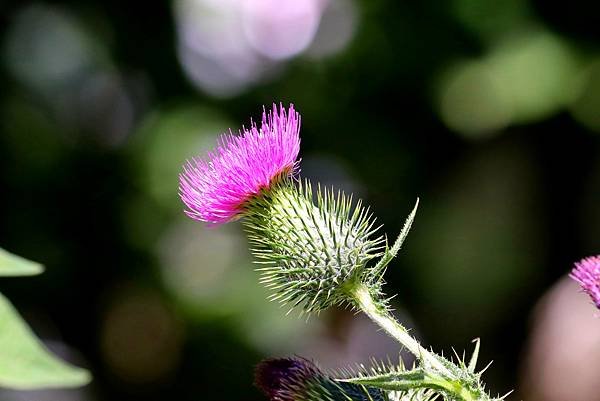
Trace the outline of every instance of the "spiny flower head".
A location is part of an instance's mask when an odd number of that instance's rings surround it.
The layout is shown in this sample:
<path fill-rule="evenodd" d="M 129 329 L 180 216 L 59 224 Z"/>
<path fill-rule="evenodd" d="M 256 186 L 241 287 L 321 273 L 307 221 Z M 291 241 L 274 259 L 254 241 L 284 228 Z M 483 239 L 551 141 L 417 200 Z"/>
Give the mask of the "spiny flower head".
<path fill-rule="evenodd" d="M 283 359 L 269 359 L 258 365 L 255 372 L 255 384 L 273 401 L 383 401 L 388 399 L 382 390 L 350 383 L 339 382 L 323 372 L 310 361 L 302 358 L 285 358 Z"/>
<path fill-rule="evenodd" d="M 258 269 L 261 273 L 263 284 L 275 292 L 270 299 L 294 306 L 301 304 L 305 313 L 318 312 L 332 305 L 353 304 L 347 292 L 359 284 L 366 284 L 376 292 L 382 284 L 381 272 L 367 265 L 371 260 L 381 255 L 385 242 L 383 236 L 372 236 L 378 229 L 368 210 L 359 203 L 353 204 L 352 199 L 339 192 L 318 188 L 314 194 L 309 182 L 300 183 L 288 178 L 277 183 L 268 194 L 252 200 L 244 224 L 257 261 L 262 267 Z"/>
<path fill-rule="evenodd" d="M 222 135 L 216 150 L 209 152 L 205 159 L 195 158 L 187 162 L 180 177 L 179 192 L 181 198 L 187 207 L 186 214 L 191 218 L 213 224 L 221 224 L 239 217 L 244 213 L 246 203 L 252 198 L 269 189 L 272 184 L 283 177 L 288 177 L 295 173 L 300 144 L 299 134 L 300 124 L 300 116 L 291 104 L 287 112 L 281 104 L 279 109 L 275 104 L 270 112 L 263 111 L 262 121 L 259 127 L 253 122 L 248 130 L 244 128 L 238 136 L 231 133 Z"/>
<path fill-rule="evenodd" d="M 575 266 L 570 274 L 570 277 L 579 283 L 584 292 L 588 294 L 597 308 L 600 309 L 600 255 L 585 258 L 575 264 Z"/>

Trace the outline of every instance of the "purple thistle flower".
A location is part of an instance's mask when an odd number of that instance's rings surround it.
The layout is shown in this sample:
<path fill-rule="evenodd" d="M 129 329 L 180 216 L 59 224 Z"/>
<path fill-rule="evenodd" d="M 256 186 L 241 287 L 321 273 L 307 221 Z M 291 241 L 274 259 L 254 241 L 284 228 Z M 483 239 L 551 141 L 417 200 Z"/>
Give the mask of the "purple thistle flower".
<path fill-rule="evenodd" d="M 219 141 L 217 149 L 209 153 L 206 159 L 194 158 L 186 163 L 180 176 L 179 194 L 188 209 L 184 212 L 191 218 L 213 224 L 220 224 L 236 219 L 243 213 L 246 202 L 271 187 L 274 182 L 294 174 L 297 169 L 297 161 L 300 145 L 299 133 L 300 125 L 300 116 L 291 104 L 287 111 L 280 104 L 279 111 L 275 104 L 270 112 L 263 111 L 262 122 L 260 128 L 253 122 L 248 130 L 244 128 L 239 136 L 231 133 L 222 135 Z"/>
<path fill-rule="evenodd" d="M 597 308 L 600 309 L 600 255 L 585 258 L 575 264 L 574 268 L 570 274 L 570 277 L 579 283 L 585 293 L 589 295 Z"/>
<path fill-rule="evenodd" d="M 306 383 L 319 377 L 321 372 L 308 360 L 301 358 L 283 358 L 281 359 L 269 359 L 262 362 L 256 367 L 255 374 L 255 384 L 260 389 L 272 400 L 279 400 L 291 401 L 295 400 L 295 393 L 302 391 Z"/>
<path fill-rule="evenodd" d="M 384 401 L 384 393 L 379 389 L 337 381 L 332 377 L 326 374 L 310 361 L 304 358 L 294 357 L 295 358 L 271 359 L 265 360 L 258 365 L 255 372 L 255 384 L 268 396 L 271 401 L 320 401 L 324 400 L 335 401 Z"/>

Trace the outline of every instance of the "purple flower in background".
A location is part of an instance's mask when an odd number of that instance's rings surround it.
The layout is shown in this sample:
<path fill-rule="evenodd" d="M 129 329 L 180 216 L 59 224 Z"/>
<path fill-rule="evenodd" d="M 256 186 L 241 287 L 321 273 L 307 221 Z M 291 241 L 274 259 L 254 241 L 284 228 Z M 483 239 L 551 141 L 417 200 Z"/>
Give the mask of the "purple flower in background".
<path fill-rule="evenodd" d="M 263 111 L 262 122 L 259 129 L 253 122 L 248 130 L 244 128 L 240 135 L 226 134 L 221 136 L 217 149 L 208 153 L 207 159 L 195 158 L 187 162 L 180 177 L 179 191 L 181 198 L 187 207 L 186 214 L 191 218 L 213 224 L 221 224 L 237 218 L 244 210 L 245 203 L 265 190 L 269 189 L 273 182 L 294 174 L 297 168 L 297 160 L 300 144 L 299 134 L 300 124 L 300 116 L 291 104 L 287 111 L 280 104 L 279 111 L 275 104 L 270 112 Z"/>
<path fill-rule="evenodd" d="M 575 264 L 575 267 L 570 274 L 570 277 L 579 283 L 585 293 L 589 295 L 597 308 L 600 309 L 600 255 L 585 258 Z"/>
<path fill-rule="evenodd" d="M 324 400 L 335 401 L 384 401 L 385 397 L 382 391 L 378 389 L 354 384 L 337 381 L 329 375 L 323 372 L 309 360 L 303 358 L 295 357 L 293 358 L 269 359 L 262 362 L 257 366 L 255 373 L 255 384 L 268 396 L 271 401 L 320 401 Z"/>
<path fill-rule="evenodd" d="M 255 376 L 255 384 L 260 389 L 272 400 L 277 400 L 294 401 L 298 395 L 297 392 L 304 393 L 304 387 L 312 380 L 317 379 L 320 375 L 319 370 L 308 360 L 301 358 L 284 358 L 280 359 L 269 359 L 262 362 L 256 367 Z"/>

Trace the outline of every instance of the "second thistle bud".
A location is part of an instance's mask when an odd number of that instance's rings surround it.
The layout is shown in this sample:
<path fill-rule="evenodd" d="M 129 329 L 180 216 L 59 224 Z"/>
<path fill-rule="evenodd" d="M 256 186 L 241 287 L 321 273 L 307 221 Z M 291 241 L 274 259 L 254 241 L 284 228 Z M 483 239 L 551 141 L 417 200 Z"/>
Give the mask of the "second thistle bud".
<path fill-rule="evenodd" d="M 283 179 L 247 205 L 247 214 L 244 223 L 256 257 L 264 267 L 257 269 L 262 272 L 262 282 L 276 293 L 271 298 L 296 306 L 301 303 L 305 312 L 317 312 L 332 305 L 352 302 L 348 295 L 352 288 L 360 283 L 378 283 L 374 276 L 375 272 L 366 266 L 370 260 L 381 255 L 384 243 L 382 235 L 371 238 L 377 229 L 369 212 L 359 204 L 353 205 L 351 198 L 342 193 L 318 188 L 314 193 L 309 182 L 298 183 L 291 179 Z"/>
<path fill-rule="evenodd" d="M 352 383 L 339 382 L 322 371 L 310 361 L 302 358 L 287 358 L 285 359 L 271 359 L 264 361 L 257 366 L 255 374 L 255 384 L 273 401 L 382 401 L 389 399 L 382 390 Z"/>

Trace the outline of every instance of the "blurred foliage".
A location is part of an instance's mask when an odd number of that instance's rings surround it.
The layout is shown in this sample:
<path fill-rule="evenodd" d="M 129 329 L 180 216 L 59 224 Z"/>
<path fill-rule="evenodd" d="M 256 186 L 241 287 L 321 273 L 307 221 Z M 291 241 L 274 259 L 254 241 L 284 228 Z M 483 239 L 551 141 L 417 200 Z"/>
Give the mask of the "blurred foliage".
<path fill-rule="evenodd" d="M 65 363 L 47 351 L 7 299 L 0 293 L 0 387 L 24 390 L 69 387 L 77 387 L 85 385 L 91 380 L 89 372 Z M 41 265 L 9 253 L 0 248 L 0 276 L 27 276 L 41 273 L 44 269 Z"/>
<path fill-rule="evenodd" d="M 43 266 L 36 263 L 12 254 L 0 248 L 0 276 L 26 276 L 39 274 L 43 272 Z"/>
<path fill-rule="evenodd" d="M 394 300 L 434 349 L 464 348 L 475 336 L 482 336 L 482 359 L 496 361 L 486 375 L 492 392 L 518 387 L 511 399 L 528 399 L 519 385 L 518 367 L 524 355 L 530 315 L 538 298 L 582 256 L 599 252 L 600 244 L 600 100 L 599 93 L 600 6 L 579 0 L 556 6 L 539 0 L 477 1 L 306 0 L 273 6 L 275 0 L 174 0 L 170 2 L 64 1 L 38 2 L 7 0 L 0 5 L 0 243 L 15 252 L 43 263 L 48 271 L 41 277 L 3 282 L 6 293 L 45 342 L 78 350 L 96 379 L 86 390 L 25 395 L 27 400 L 261 400 L 252 383 L 252 368 L 262 357 L 307 352 L 326 359 L 329 367 L 356 357 L 343 354 L 344 344 L 371 344 L 368 335 L 349 339 L 353 319 L 336 310 L 306 322 L 268 302 L 251 265 L 247 245 L 239 223 L 211 230 L 185 218 L 177 192 L 177 177 L 182 161 L 212 148 L 217 135 L 259 119 L 264 104 L 293 102 L 302 115 L 302 159 L 307 176 L 349 191 L 356 191 L 372 208 L 390 237 L 395 236 L 417 195 L 422 203 L 404 250 L 388 271 L 388 293 L 400 293 Z M 0 393 L 1 400 L 22 400 L 17 393 Z"/>

